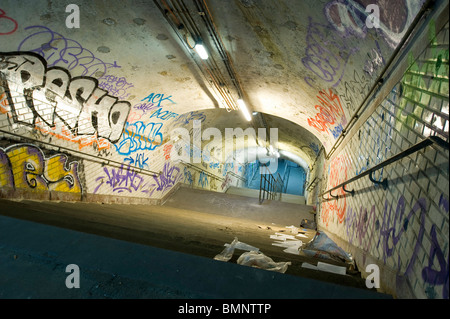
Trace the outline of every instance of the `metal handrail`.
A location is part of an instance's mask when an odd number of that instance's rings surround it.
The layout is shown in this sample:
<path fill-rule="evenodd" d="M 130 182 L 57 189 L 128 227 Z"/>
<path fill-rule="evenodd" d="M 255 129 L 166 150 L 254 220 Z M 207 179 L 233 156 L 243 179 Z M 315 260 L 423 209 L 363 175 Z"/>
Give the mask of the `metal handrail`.
<path fill-rule="evenodd" d="M 306 189 L 308 192 L 311 191 L 312 187 L 313 189 L 317 183 L 321 180 L 323 179 L 319 178 L 316 176 L 313 180 L 306 188 Z"/>
<path fill-rule="evenodd" d="M 283 181 L 280 174 L 275 178 L 266 165 L 260 165 L 269 173 L 261 174 L 260 182 L 259 203 L 261 204 L 266 199 L 272 200 L 276 199 L 277 193 L 281 194 L 280 188 L 282 187 Z M 281 195 L 279 199 L 281 201 Z"/>
<path fill-rule="evenodd" d="M 333 198 L 338 199 L 339 196 L 332 195 L 331 191 L 341 188 L 345 191 L 343 192 L 349 193 L 353 196 L 355 192 L 354 190 L 348 191 L 345 186 L 355 181 L 368 175 L 370 180 L 374 183 L 382 185 L 382 186 L 385 191 L 388 187 L 388 179 L 384 178 L 381 182 L 374 179 L 372 173 L 386 166 L 418 151 L 424 148 L 433 144 L 437 144 L 444 148 L 449 149 L 449 143 L 439 137 L 435 136 L 429 136 L 429 137 L 405 150 L 390 158 L 354 177 L 326 191 L 319 195 L 325 200 L 330 200 L 330 198 L 324 198 L 323 196 L 328 193 Z"/>

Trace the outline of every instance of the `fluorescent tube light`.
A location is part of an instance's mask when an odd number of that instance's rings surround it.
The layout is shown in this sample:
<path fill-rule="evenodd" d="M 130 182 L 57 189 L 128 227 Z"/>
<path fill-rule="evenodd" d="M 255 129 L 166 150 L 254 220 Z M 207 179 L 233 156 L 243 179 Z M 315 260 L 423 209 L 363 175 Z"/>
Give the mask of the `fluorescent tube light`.
<path fill-rule="evenodd" d="M 194 48 L 199 55 L 201 59 L 205 60 L 209 57 L 207 52 L 205 48 L 201 43 L 197 43 Z"/>
<path fill-rule="evenodd" d="M 247 108 L 247 107 L 245 103 L 242 99 L 238 99 L 237 102 L 239 106 L 240 109 L 244 115 L 244 116 L 247 121 L 251 121 L 251 117 Z"/>

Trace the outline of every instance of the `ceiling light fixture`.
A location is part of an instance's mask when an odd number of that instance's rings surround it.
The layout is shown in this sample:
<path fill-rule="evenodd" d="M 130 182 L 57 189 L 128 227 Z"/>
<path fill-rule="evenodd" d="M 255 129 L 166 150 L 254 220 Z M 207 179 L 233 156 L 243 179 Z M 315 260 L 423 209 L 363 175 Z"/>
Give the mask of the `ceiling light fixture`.
<path fill-rule="evenodd" d="M 195 51 L 199 54 L 200 58 L 204 60 L 208 59 L 209 56 L 205 48 L 202 43 L 203 42 L 196 42 L 195 46 L 194 47 Z"/>
<path fill-rule="evenodd" d="M 247 121 L 251 121 L 251 117 L 249 112 L 245 103 L 242 99 L 238 99 L 237 102 L 239 106 L 239 107 L 242 112 L 244 116 Z"/>

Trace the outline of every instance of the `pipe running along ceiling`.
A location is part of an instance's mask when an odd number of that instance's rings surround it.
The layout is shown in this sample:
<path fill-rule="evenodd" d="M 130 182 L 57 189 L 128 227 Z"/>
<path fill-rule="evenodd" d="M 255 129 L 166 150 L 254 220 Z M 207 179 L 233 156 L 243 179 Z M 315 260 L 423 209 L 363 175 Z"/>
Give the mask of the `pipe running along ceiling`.
<path fill-rule="evenodd" d="M 145 126 L 157 119 L 161 122 L 168 120 L 161 129 L 163 144 L 171 139 L 170 132 L 179 125 L 192 131 L 192 119 L 202 119 L 202 130 L 211 127 L 218 128 L 225 137 L 225 128 L 262 128 L 266 130 L 266 138 L 244 138 L 249 147 L 268 147 L 270 128 L 278 128 L 278 148 L 293 158 L 298 157 L 304 161 L 303 165 L 312 166 L 321 147 L 328 154 L 345 130 L 372 89 L 424 5 L 424 1 L 408 0 L 301 0 L 229 0 L 178 0 L 128 1 L 79 1 L 80 15 L 80 28 L 66 28 L 66 3 L 46 1 L 2 1 L 1 8 L 6 12 L 23 12 L 16 29 L 1 45 L 1 52 L 29 51 L 44 56 L 48 67 L 66 67 L 72 77 L 88 76 L 104 80 L 107 73 L 106 90 L 114 91 L 117 98 L 129 102 L 131 106 L 128 122 L 142 122 Z M 238 99 L 244 99 L 253 120 L 247 121 L 239 110 Z M 374 27 L 372 18 L 374 11 L 366 10 L 370 4 L 376 4 L 379 11 L 379 24 Z M 203 43 L 209 56 L 206 60 L 201 59 L 195 48 L 195 43 Z M 211 147 L 219 151 L 234 140 L 223 140 Z M 159 113 L 150 118 L 151 111 L 158 109 Z"/>

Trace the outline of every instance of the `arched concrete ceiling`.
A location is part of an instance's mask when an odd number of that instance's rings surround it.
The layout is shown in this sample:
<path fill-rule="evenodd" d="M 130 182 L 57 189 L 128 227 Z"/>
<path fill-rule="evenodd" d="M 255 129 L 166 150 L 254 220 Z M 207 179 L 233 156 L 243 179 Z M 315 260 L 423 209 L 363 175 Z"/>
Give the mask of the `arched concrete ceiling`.
<path fill-rule="evenodd" d="M 66 23 L 68 3 L 60 1 L 29 1 L 3 0 L 0 8 L 15 20 L 17 28 L 2 37 L 1 52 L 31 51 L 42 55 L 47 61 L 47 67 L 59 66 L 69 70 L 72 77 L 84 75 L 97 78 L 108 93 L 131 103 L 130 121 L 152 122 L 151 113 L 159 107 L 173 117 L 195 111 L 204 111 L 210 127 L 276 127 L 280 128 L 279 141 L 285 150 L 295 153 L 310 163 L 321 145 L 328 151 L 367 94 L 421 7 L 423 1 L 409 0 L 310 0 L 306 1 L 282 0 L 238 0 L 178 1 L 174 0 L 136 1 L 77 1 L 80 11 L 80 28 L 67 28 Z M 225 107 L 235 104 L 239 97 L 244 98 L 251 111 L 261 112 L 263 118 L 253 118 L 253 123 L 246 122 L 238 110 L 226 112 Z M 209 61 L 203 61 L 188 45 L 193 43 L 192 29 L 199 33 L 210 54 Z M 377 4 L 380 11 L 380 23 L 378 28 L 368 28 L 367 19 L 370 13 L 364 11 L 371 2 Z M 9 22 L 3 18 L 0 31 L 7 27 Z"/>
<path fill-rule="evenodd" d="M 204 136 L 201 144 L 202 150 L 208 145 L 208 151 L 214 149 L 214 156 L 223 162 L 230 155 L 228 151 L 239 150 L 245 147 L 252 148 L 259 147 L 266 148 L 270 145 L 274 146 L 276 149 L 295 154 L 304 160 L 308 165 L 312 165 L 320 149 L 320 141 L 313 134 L 302 127 L 286 119 L 272 115 L 261 114 L 255 115 L 255 123 L 258 117 L 263 116 L 266 129 L 262 132 L 252 128 L 246 129 L 248 123 L 239 112 L 228 112 L 224 109 L 206 109 L 208 110 L 196 111 L 187 113 L 181 117 L 196 119 L 200 121 L 199 125 Z M 181 127 L 186 128 L 190 133 L 191 143 L 194 135 L 193 131 L 194 125 L 193 121 L 188 122 L 175 119 L 171 124 L 167 126 L 167 135 L 172 141 L 174 137 L 170 134 L 173 129 Z M 207 129 L 217 129 L 217 132 L 221 138 L 212 137 L 204 135 L 209 133 Z M 254 132 L 254 136 L 250 134 Z"/>

